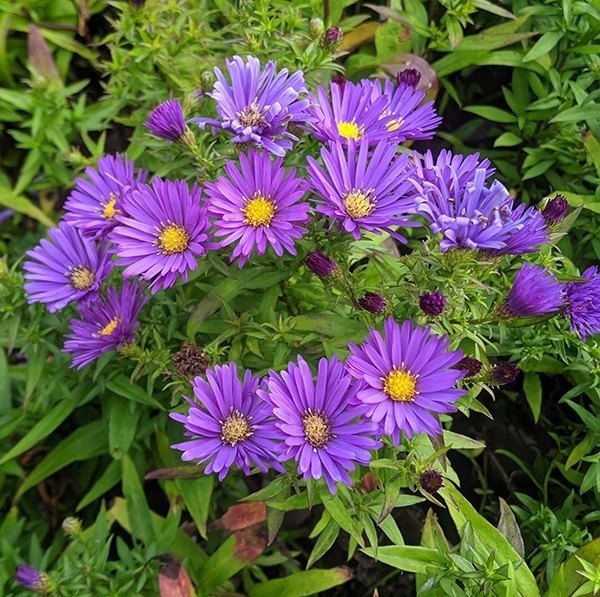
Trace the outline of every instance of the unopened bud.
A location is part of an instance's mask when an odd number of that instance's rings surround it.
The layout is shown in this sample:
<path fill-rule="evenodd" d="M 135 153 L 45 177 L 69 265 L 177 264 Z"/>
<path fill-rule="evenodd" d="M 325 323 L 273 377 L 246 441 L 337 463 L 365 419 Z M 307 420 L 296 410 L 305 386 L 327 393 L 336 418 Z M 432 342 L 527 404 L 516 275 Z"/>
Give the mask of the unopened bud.
<path fill-rule="evenodd" d="M 466 377 L 474 376 L 480 372 L 482 368 L 482 362 L 475 358 L 468 356 L 461 359 L 455 366 L 454 368 L 459 370 L 466 371 L 467 373 Z"/>
<path fill-rule="evenodd" d="M 323 253 L 319 251 L 309 253 L 304 262 L 311 271 L 320 277 L 327 278 L 335 276 L 339 274 L 341 270 L 338 264 Z"/>
<path fill-rule="evenodd" d="M 318 18 L 314 18 L 310 20 L 309 27 L 309 33 L 313 39 L 319 39 L 323 35 L 324 31 L 324 24 L 322 19 Z"/>
<path fill-rule="evenodd" d="M 419 484 L 421 488 L 429 494 L 433 494 L 437 492 L 443 485 L 443 479 L 440 473 L 435 470 L 431 469 L 426 471 L 422 473 L 419 480 Z"/>
<path fill-rule="evenodd" d="M 497 385 L 504 385 L 512 383 L 517 377 L 520 371 L 516 365 L 512 363 L 506 363 L 494 366 L 490 372 L 490 382 Z"/>
<path fill-rule="evenodd" d="M 433 316 L 439 315 L 444 311 L 447 299 L 447 297 L 441 294 L 438 288 L 432 293 L 424 293 L 419 296 L 419 304 L 422 311 L 428 315 Z"/>
<path fill-rule="evenodd" d="M 79 519 L 75 517 L 67 517 L 62 524 L 62 529 L 65 534 L 71 536 L 76 536 L 80 533 L 82 528 L 81 523 Z"/>
<path fill-rule="evenodd" d="M 332 26 L 326 30 L 323 36 L 322 44 L 324 48 L 328 50 L 332 50 L 339 45 L 343 38 L 343 32 L 341 28 L 337 26 Z"/>
<path fill-rule="evenodd" d="M 14 580 L 23 587 L 40 595 L 46 595 L 55 588 L 55 584 L 47 573 L 38 570 L 32 567 L 25 565 L 18 565 L 14 574 Z"/>
<path fill-rule="evenodd" d="M 398 85 L 402 85 L 402 84 L 410 86 L 416 89 L 421 79 L 421 73 L 416 69 L 412 68 L 408 68 L 401 71 L 397 74 L 397 81 Z"/>
<path fill-rule="evenodd" d="M 370 292 L 366 292 L 357 302 L 365 310 L 375 314 L 379 314 L 383 312 L 387 309 L 388 305 L 388 301 L 382 296 L 376 293 Z"/>
<path fill-rule="evenodd" d="M 542 212 L 545 221 L 548 226 L 558 223 L 564 218 L 567 213 L 569 208 L 569 204 L 567 200 L 564 196 L 559 194 L 550 200 Z"/>

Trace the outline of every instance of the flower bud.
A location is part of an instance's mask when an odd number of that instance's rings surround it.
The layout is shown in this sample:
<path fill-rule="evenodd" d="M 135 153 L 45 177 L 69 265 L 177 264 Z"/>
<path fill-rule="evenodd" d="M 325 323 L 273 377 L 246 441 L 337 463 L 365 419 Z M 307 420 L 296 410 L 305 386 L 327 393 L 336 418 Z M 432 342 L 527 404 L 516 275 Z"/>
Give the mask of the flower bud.
<path fill-rule="evenodd" d="M 545 221 L 548 226 L 558 223 L 564 218 L 568 211 L 569 207 L 568 201 L 564 196 L 559 194 L 550 200 L 542 212 Z"/>
<path fill-rule="evenodd" d="M 145 123 L 144 123 L 152 135 L 173 142 L 178 142 L 183 138 L 188 128 L 184 116 L 182 106 L 179 100 L 171 99 L 161 103 L 151 111 Z"/>
<path fill-rule="evenodd" d="M 339 265 L 320 251 L 319 251 L 309 253 L 304 262 L 311 271 L 320 277 L 327 278 L 337 275 L 341 272 Z"/>
<path fill-rule="evenodd" d="M 433 494 L 437 492 L 443 485 L 443 479 L 440 473 L 435 470 L 431 469 L 426 471 L 422 473 L 419 480 L 419 484 L 421 488 L 429 494 Z"/>
<path fill-rule="evenodd" d="M 388 301 L 382 296 L 376 293 L 370 292 L 366 292 L 357 302 L 365 310 L 375 314 L 379 314 L 383 312 L 387 309 L 388 305 Z"/>
<path fill-rule="evenodd" d="M 422 311 L 428 315 L 433 316 L 439 315 L 444 311 L 447 299 L 447 296 L 442 295 L 438 288 L 432 293 L 424 293 L 419 296 L 419 304 Z"/>
<path fill-rule="evenodd" d="M 475 358 L 468 356 L 461 359 L 453 368 L 467 372 L 466 377 L 474 376 L 480 372 L 482 368 L 482 362 Z"/>
<path fill-rule="evenodd" d="M 322 19 L 318 18 L 314 18 L 310 20 L 309 27 L 309 33 L 313 39 L 319 39 L 324 33 L 324 24 Z"/>
<path fill-rule="evenodd" d="M 346 77 L 342 74 L 341 73 L 337 73 L 337 74 L 333 76 L 331 82 L 336 84 L 340 87 L 340 91 L 343 91 L 346 83 L 347 81 Z"/>
<path fill-rule="evenodd" d="M 74 517 L 67 517 L 62 524 L 62 529 L 65 534 L 71 536 L 77 536 L 81 531 L 82 527 L 81 522 L 78 518 Z"/>
<path fill-rule="evenodd" d="M 416 69 L 412 68 L 408 68 L 401 71 L 397 73 L 397 84 L 400 85 L 404 84 L 412 87 L 416 89 L 420 81 L 421 77 L 421 73 Z"/>
<path fill-rule="evenodd" d="M 17 565 L 14 575 L 14 579 L 19 585 L 40 595 L 46 595 L 54 588 L 54 583 L 48 574 L 26 565 Z"/>
<path fill-rule="evenodd" d="M 343 32 L 341 28 L 337 26 L 333 26 L 328 28 L 323 35 L 322 42 L 323 47 L 328 50 L 332 50 L 342 41 L 343 37 Z"/>
<path fill-rule="evenodd" d="M 513 363 L 503 363 L 492 368 L 490 372 L 490 383 L 498 385 L 504 385 L 512 383 L 517 377 L 520 371 L 518 367 Z"/>

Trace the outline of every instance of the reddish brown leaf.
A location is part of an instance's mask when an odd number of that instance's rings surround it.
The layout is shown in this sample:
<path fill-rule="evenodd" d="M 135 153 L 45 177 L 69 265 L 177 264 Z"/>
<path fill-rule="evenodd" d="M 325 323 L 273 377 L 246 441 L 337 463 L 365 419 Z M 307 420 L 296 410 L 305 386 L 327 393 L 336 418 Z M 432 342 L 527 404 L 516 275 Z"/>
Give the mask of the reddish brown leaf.
<path fill-rule="evenodd" d="M 27 44 L 28 46 L 28 59 L 31 66 L 38 76 L 48 81 L 60 81 L 60 77 L 52 54 L 39 28 L 30 23 L 28 34 Z"/>
<path fill-rule="evenodd" d="M 159 585 L 160 597 L 196 597 L 196 592 L 187 573 L 177 558 L 173 556 L 168 555 L 161 558 L 165 562 L 159 573 Z"/>
<path fill-rule="evenodd" d="M 215 527 L 230 531 L 236 531 L 247 528 L 262 522 L 266 521 L 267 513 L 265 502 L 258 501 L 234 505 L 229 508 L 227 512 L 219 519 L 214 524 Z"/>
<path fill-rule="evenodd" d="M 236 545 L 234 555 L 247 562 L 252 561 L 262 554 L 267 545 L 267 540 L 265 530 L 262 524 L 258 524 L 247 528 L 239 530 L 234 533 L 236 538 Z"/>

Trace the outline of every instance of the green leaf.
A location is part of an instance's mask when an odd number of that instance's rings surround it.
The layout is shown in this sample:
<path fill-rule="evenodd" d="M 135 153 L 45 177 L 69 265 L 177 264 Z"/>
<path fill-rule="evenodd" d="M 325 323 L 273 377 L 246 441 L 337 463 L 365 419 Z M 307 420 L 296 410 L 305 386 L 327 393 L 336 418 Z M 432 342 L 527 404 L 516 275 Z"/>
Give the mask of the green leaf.
<path fill-rule="evenodd" d="M 525 551 L 524 542 L 515 515 L 505 500 L 499 497 L 500 517 L 498 525 L 498 529 L 504 536 L 520 556 L 524 559 Z"/>
<path fill-rule="evenodd" d="M 338 495 L 331 495 L 326 487 L 320 486 L 319 491 L 323 505 L 334 521 L 344 530 L 352 536 L 359 545 L 364 546 L 361 530 L 356 520 L 353 519 L 349 512 L 349 508 L 346 506 Z"/>
<path fill-rule="evenodd" d="M 129 455 L 125 454 L 122 459 L 123 493 L 127 501 L 127 506 L 132 534 L 143 541 L 148 545 L 155 541 L 155 531 L 152 522 L 150 512 L 140 477 L 133 461 Z"/>
<path fill-rule="evenodd" d="M 535 60 L 543 56 L 546 56 L 564 36 L 563 31 L 548 31 L 542 35 L 532 47 L 525 55 L 523 58 L 523 62 L 527 62 Z"/>
<path fill-rule="evenodd" d="M 340 531 L 340 527 L 334 520 L 330 519 L 327 523 L 325 527 L 319 535 L 309 557 L 307 565 L 306 564 L 307 569 L 311 568 L 313 564 L 317 561 L 331 548 L 338 536 Z"/>
<path fill-rule="evenodd" d="M 549 121 L 550 123 L 565 122 L 580 122 L 584 120 L 600 120 L 600 105 L 592 102 L 589 102 L 580 106 L 575 106 L 561 112 L 555 116 Z"/>
<path fill-rule="evenodd" d="M 25 492 L 34 487 L 56 472 L 75 462 L 89 459 L 106 453 L 108 448 L 106 433 L 106 423 L 102 420 L 96 420 L 77 429 L 70 435 L 59 443 L 33 470 L 18 489 L 16 499 L 20 498 Z"/>
<path fill-rule="evenodd" d="M 449 430 L 444 430 L 443 435 L 444 443 L 452 449 L 455 450 L 480 450 L 485 448 L 485 443 Z"/>
<path fill-rule="evenodd" d="M 510 147 L 520 145 L 524 141 L 518 136 L 513 133 L 509 132 L 505 132 L 500 135 L 494 142 L 494 147 Z"/>
<path fill-rule="evenodd" d="M 475 535 L 476 541 L 475 549 L 484 549 L 490 554 L 494 552 L 496 561 L 501 565 L 513 563 L 515 570 L 514 576 L 519 594 L 523 597 L 540 597 L 539 589 L 535 578 L 527 565 L 500 531 L 480 515 L 452 483 L 446 480 L 446 485 L 437 492 L 445 500 L 450 514 L 461 536 L 466 526 L 470 525 Z"/>
<path fill-rule="evenodd" d="M 527 170 L 522 176 L 522 180 L 527 180 L 539 176 L 548 170 L 552 166 L 555 164 L 555 160 L 552 159 L 548 160 L 544 160 L 539 162 Z"/>
<path fill-rule="evenodd" d="M 214 481 L 214 475 L 207 475 L 194 479 L 176 479 L 175 482 L 177 488 L 183 499 L 187 509 L 197 526 L 199 532 L 202 537 L 206 539 L 207 521 L 210 507 Z"/>
<path fill-rule="evenodd" d="M 346 567 L 339 566 L 335 568 L 326 570 L 309 570 L 295 573 L 280 579 L 269 580 L 253 586 L 248 592 L 248 597 L 302 597 L 315 594 L 340 585 L 351 579 L 352 575 L 351 570 Z"/>
<path fill-rule="evenodd" d="M 532 372 L 524 372 L 523 388 L 526 399 L 531 409 L 535 423 L 538 422 L 541 410 L 542 398 L 542 389 L 541 382 L 538 375 Z"/>
<path fill-rule="evenodd" d="M 127 453 L 135 437 L 138 423 L 142 410 L 132 402 L 120 396 L 113 395 L 105 398 L 103 404 L 107 409 L 109 452 L 113 458 L 120 460 L 123 455 Z"/>
<path fill-rule="evenodd" d="M 121 466 L 118 461 L 112 460 L 106 467 L 100 476 L 80 501 L 76 507 L 76 511 L 80 511 L 88 505 L 92 503 L 102 496 L 116 485 L 121 479 Z"/>
<path fill-rule="evenodd" d="M 5 351 L 0 347 L 0 411 L 2 411 L 10 409 L 12 404 L 11 399 L 11 382 L 8 369 L 8 362 Z M 3 462 L 0 458 L 0 464 Z"/>
<path fill-rule="evenodd" d="M 0 187 L 0 205 L 13 209 L 17 212 L 36 220 L 47 227 L 52 227 L 56 224 L 28 199 L 5 187 Z M 32 177 L 37 171 L 32 174 Z"/>
<path fill-rule="evenodd" d="M 578 558 L 588 562 L 597 569 L 600 567 L 600 538 L 597 538 L 589 543 L 581 547 L 566 560 L 559 568 L 552 580 L 545 597 L 570 597 L 587 579 L 577 572 L 583 568 Z"/>
<path fill-rule="evenodd" d="M 378 548 L 377 553 L 377 560 L 383 563 L 403 571 L 407 572 L 427 574 L 435 574 L 435 572 L 444 566 L 444 561 L 442 557 L 436 549 L 417 546 L 404 545 L 402 546 L 383 546 Z M 360 550 L 374 559 L 374 550 L 371 548 L 364 548 Z"/>
<path fill-rule="evenodd" d="M 505 123 L 516 123 L 517 119 L 517 116 L 509 112 L 502 109 L 491 106 L 465 106 L 464 110 L 475 114 L 494 122 Z"/>
<path fill-rule="evenodd" d="M 196 588 L 200 594 L 211 594 L 221 585 L 249 563 L 249 560 L 242 557 L 237 553 L 238 547 L 238 537 L 234 534 L 224 541 L 220 546 L 202 565 L 197 574 L 199 578 Z"/>
<path fill-rule="evenodd" d="M 137 385 L 133 383 L 124 375 L 121 374 L 109 380 L 106 384 L 106 388 L 117 395 L 127 399 L 133 400 L 142 404 L 163 410 L 166 408 L 159 402 L 150 396 L 141 388 Z"/>
<path fill-rule="evenodd" d="M 22 439 L 0 458 L 0 465 L 22 454 L 49 436 L 75 409 L 79 404 L 81 396 L 77 395 L 71 395 L 59 403 L 39 421 L 33 427 Z"/>

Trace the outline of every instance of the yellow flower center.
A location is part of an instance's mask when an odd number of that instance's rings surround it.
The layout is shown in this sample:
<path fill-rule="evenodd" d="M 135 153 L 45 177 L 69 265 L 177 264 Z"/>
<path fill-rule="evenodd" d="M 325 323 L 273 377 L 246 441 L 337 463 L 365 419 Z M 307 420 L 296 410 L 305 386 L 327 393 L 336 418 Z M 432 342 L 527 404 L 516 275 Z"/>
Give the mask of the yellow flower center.
<path fill-rule="evenodd" d="M 158 245 L 164 254 L 170 254 L 181 253 L 188 248 L 190 240 L 189 234 L 183 226 L 176 224 L 170 224 L 163 228 L 158 238 Z"/>
<path fill-rule="evenodd" d="M 337 125 L 338 132 L 341 137 L 348 139 L 359 140 L 363 134 L 363 130 L 354 122 L 338 122 Z"/>
<path fill-rule="evenodd" d="M 263 196 L 258 192 L 256 192 L 251 200 L 250 199 L 242 209 L 242 213 L 245 215 L 244 223 L 256 227 L 263 226 L 268 227 L 270 224 L 275 214 L 276 210 L 274 203 L 270 199 Z"/>
<path fill-rule="evenodd" d="M 264 124 L 264 113 L 260 110 L 256 101 L 256 99 L 254 102 L 242 110 L 237 114 L 237 118 L 240 123 L 245 127 L 252 126 L 258 126 Z"/>
<path fill-rule="evenodd" d="M 229 444 L 233 447 L 238 443 L 250 438 L 254 434 L 254 430 L 247 417 L 235 409 L 224 421 L 221 422 L 221 434 L 220 438 L 223 443 Z"/>
<path fill-rule="evenodd" d="M 397 130 L 403 125 L 404 121 L 401 117 L 400 119 L 393 119 L 389 121 L 386 125 L 388 132 L 393 132 Z"/>
<path fill-rule="evenodd" d="M 321 412 L 308 409 L 303 415 L 302 420 L 305 440 L 315 448 L 320 448 L 325 446 L 333 436 L 331 425 L 329 421 Z"/>
<path fill-rule="evenodd" d="M 115 316 L 110 322 L 99 331 L 99 334 L 103 336 L 109 335 L 113 333 L 117 326 L 120 320 L 119 318 Z"/>
<path fill-rule="evenodd" d="M 89 289 L 93 284 L 95 279 L 93 271 L 89 268 L 85 266 L 77 266 L 72 268 L 68 275 L 70 281 L 70 285 L 76 290 L 80 291 Z"/>
<path fill-rule="evenodd" d="M 109 201 L 105 204 L 103 208 L 102 214 L 107 220 L 112 220 L 115 214 L 120 214 L 121 210 L 115 208 L 116 201 L 118 196 L 112 193 L 110 195 Z"/>
<path fill-rule="evenodd" d="M 360 190 L 352 190 L 344 196 L 343 203 L 349 216 L 354 219 L 366 217 L 370 215 L 374 209 L 376 200 L 372 190 L 364 192 Z"/>
<path fill-rule="evenodd" d="M 416 389 L 416 386 L 418 377 L 403 368 L 399 370 L 394 368 L 383 380 L 384 384 L 383 390 L 393 401 L 404 402 L 412 402 L 419 393 Z"/>

